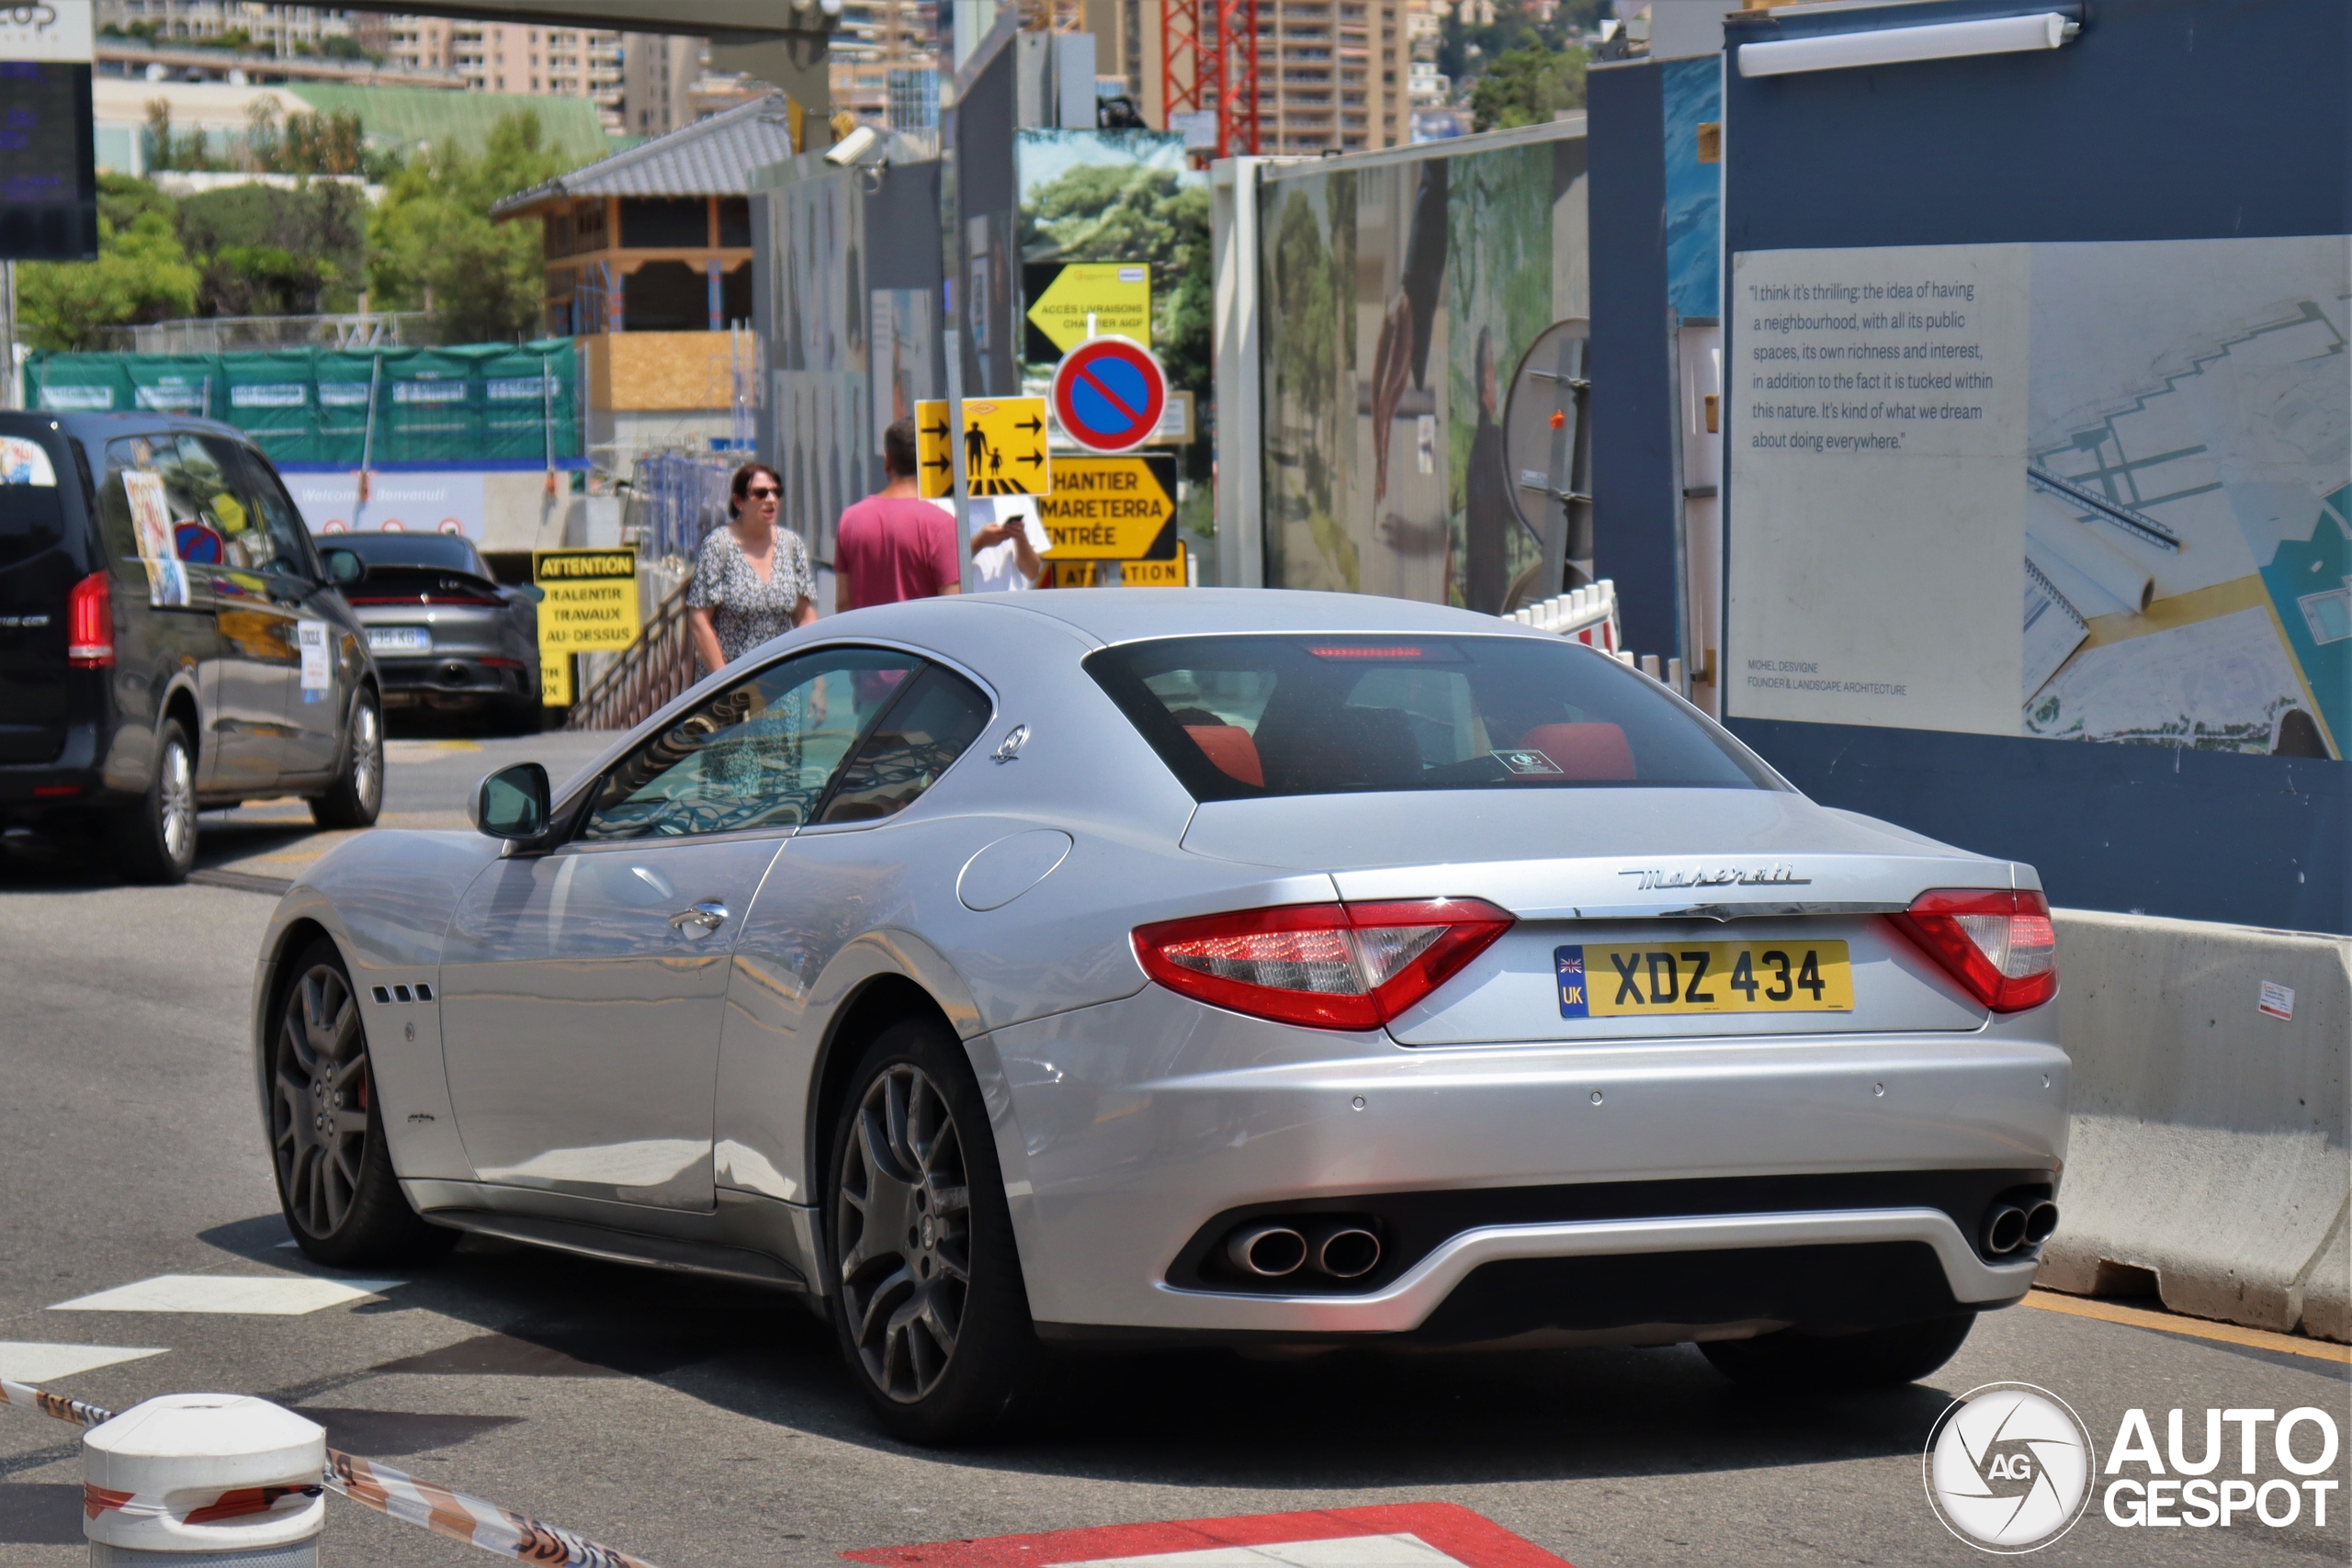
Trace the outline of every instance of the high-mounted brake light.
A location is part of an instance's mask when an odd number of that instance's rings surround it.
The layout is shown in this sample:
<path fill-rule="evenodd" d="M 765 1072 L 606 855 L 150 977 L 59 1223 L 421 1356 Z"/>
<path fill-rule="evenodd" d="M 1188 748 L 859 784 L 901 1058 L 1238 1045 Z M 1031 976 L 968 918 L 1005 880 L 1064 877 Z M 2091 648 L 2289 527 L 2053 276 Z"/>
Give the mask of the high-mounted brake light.
<path fill-rule="evenodd" d="M 1233 911 L 1144 926 L 1133 932 L 1134 946 L 1147 973 L 1161 985 L 1200 1000 L 1249 1015 L 1316 1027 L 1370 1031 L 1392 1021 L 1456 974 L 1514 922 L 1509 913 L 1476 898 L 1438 898 L 1346 905 L 1328 903 Z"/>
<path fill-rule="evenodd" d="M 68 663 L 73 668 L 111 668 L 116 661 L 109 572 L 102 570 L 79 581 L 70 592 L 68 605 Z"/>
<path fill-rule="evenodd" d="M 2054 932 L 2045 897 L 2040 891 L 1998 889 L 1936 889 L 1920 895 L 1905 913 L 1890 917 L 1895 925 L 1993 1012 L 2013 1012 L 2042 1005 L 2059 989 Z"/>

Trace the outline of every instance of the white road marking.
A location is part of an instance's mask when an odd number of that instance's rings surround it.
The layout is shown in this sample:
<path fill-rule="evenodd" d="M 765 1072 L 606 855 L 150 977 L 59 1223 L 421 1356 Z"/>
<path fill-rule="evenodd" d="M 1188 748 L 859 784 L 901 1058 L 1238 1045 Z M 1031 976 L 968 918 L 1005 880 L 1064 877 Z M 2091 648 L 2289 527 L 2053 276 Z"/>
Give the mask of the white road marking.
<path fill-rule="evenodd" d="M 40 1384 L 113 1365 L 167 1353 L 164 1348 L 142 1348 L 54 1343 L 0 1341 L 0 1375 L 19 1382 Z"/>
<path fill-rule="evenodd" d="M 50 1310 L 285 1315 L 299 1315 L 359 1300 L 400 1287 L 406 1281 L 381 1280 L 345 1280 L 289 1276 L 164 1275 L 52 1305 Z"/>
<path fill-rule="evenodd" d="M 1148 1564 L 1151 1568 L 1264 1568 L 1271 1563 L 1288 1568 L 1464 1568 L 1459 1560 L 1407 1533 L 1258 1545 L 1237 1545 L 1194 1551 L 1095 1560 L 1061 1565 L 1057 1568 L 1118 1568 L 1129 1564 Z"/>

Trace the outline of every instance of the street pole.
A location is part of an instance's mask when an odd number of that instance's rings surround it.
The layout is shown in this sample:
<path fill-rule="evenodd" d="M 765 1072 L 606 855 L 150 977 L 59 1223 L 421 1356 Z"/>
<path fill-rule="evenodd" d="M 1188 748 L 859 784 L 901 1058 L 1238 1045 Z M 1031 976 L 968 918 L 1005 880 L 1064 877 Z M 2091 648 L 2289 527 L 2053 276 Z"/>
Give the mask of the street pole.
<path fill-rule="evenodd" d="M 972 580 L 969 505 L 969 477 L 966 461 L 961 321 L 956 295 L 961 266 L 959 251 L 960 214 L 956 142 L 960 115 L 955 103 L 953 65 L 943 69 L 940 139 L 941 202 L 944 225 L 942 235 L 942 278 L 943 337 L 945 352 L 947 419 L 960 592 L 967 592 Z"/>
<path fill-rule="evenodd" d="M 0 353 L 5 353 L 6 388 L 0 388 L 0 409 L 13 410 L 22 408 L 21 381 L 17 363 L 17 262 L 10 260 L 0 264 L 0 273 L 5 273 L 5 282 L 0 282 Z"/>

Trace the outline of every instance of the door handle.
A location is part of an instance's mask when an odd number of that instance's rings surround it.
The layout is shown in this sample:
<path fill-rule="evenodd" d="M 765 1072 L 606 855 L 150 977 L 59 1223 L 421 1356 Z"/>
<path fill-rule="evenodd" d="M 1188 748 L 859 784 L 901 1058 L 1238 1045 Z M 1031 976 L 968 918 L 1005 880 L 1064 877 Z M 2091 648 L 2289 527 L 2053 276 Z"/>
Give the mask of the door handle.
<path fill-rule="evenodd" d="M 673 931 L 684 931 L 690 927 L 699 928 L 693 935 L 707 936 L 715 931 L 729 918 L 731 912 L 724 904 L 714 900 L 706 900 L 672 915 L 668 921 Z"/>

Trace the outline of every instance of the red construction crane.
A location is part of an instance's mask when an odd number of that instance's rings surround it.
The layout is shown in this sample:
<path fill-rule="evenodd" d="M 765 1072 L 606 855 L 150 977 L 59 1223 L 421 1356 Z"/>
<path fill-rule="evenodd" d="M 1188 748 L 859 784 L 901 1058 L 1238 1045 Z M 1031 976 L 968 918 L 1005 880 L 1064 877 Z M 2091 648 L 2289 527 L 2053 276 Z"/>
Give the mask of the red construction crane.
<path fill-rule="evenodd" d="M 1162 101 L 1171 127 L 1178 113 L 1201 111 L 1214 104 L 1217 127 L 1216 157 L 1257 153 L 1259 148 L 1258 0 L 1215 0 L 1214 53 L 1204 54 L 1202 29 L 1202 0 L 1163 0 L 1161 18 Z"/>

